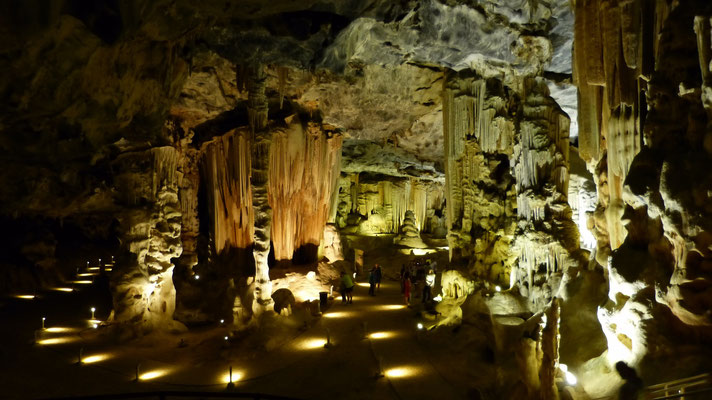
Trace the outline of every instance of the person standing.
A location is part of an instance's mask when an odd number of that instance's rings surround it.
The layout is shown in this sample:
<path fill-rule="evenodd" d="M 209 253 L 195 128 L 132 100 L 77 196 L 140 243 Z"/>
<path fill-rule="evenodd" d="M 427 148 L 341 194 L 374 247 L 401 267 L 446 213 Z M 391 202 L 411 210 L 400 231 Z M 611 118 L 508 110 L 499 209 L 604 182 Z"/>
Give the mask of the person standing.
<path fill-rule="evenodd" d="M 375 275 L 376 291 L 380 293 L 380 285 L 382 278 L 382 270 L 379 264 L 376 264 L 375 267 L 375 272 L 374 270 Z"/>
<path fill-rule="evenodd" d="M 404 288 L 406 273 L 406 266 L 407 265 L 403 264 L 402 265 L 399 276 L 401 292 L 402 294 L 405 293 L 405 288 Z"/>
<path fill-rule="evenodd" d="M 374 296 L 375 296 L 376 279 L 375 276 L 375 267 L 373 267 L 369 272 L 369 295 Z"/>
<path fill-rule="evenodd" d="M 342 271 L 341 274 L 341 285 L 342 303 L 353 303 L 353 293 L 354 283 L 352 278 L 350 274 L 347 274 Z"/>
<path fill-rule="evenodd" d="M 410 278 L 410 274 L 406 271 L 404 274 L 403 283 L 404 289 L 404 293 L 405 301 L 407 305 L 410 305 L 411 289 L 412 284 Z"/>
<path fill-rule="evenodd" d="M 422 303 L 426 303 L 432 300 L 432 288 L 435 283 L 435 273 L 431 268 L 425 278 L 425 283 L 423 289 Z"/>

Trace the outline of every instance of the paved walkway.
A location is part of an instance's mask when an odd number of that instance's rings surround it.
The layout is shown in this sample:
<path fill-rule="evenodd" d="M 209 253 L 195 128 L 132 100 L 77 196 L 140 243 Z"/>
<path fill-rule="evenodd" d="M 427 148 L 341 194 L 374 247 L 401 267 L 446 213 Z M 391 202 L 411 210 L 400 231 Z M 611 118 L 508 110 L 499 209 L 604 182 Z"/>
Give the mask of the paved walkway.
<path fill-rule="evenodd" d="M 404 305 L 397 282 L 385 281 L 376 297 L 367 296 L 368 288 L 362 283 L 354 290 L 354 304 L 342 304 L 339 297 L 324 313 L 320 321 L 286 345 L 247 359 L 235 356 L 222 340 L 223 331 L 214 327 L 192 333 L 194 338 L 201 340 L 194 351 L 177 348 L 178 336 L 156 338 L 156 347 L 167 348 L 162 357 L 145 358 L 144 354 L 151 354 L 150 342 L 139 346 L 102 344 L 83 341 L 82 337 L 92 329 L 88 320 L 86 300 L 78 294 L 47 293 L 45 303 L 29 300 L 10 300 L 21 304 L 4 306 L 0 319 L 17 325 L 0 333 L 0 338 L 7 346 L 2 347 L 2 359 L 11 361 L 0 368 L 0 386 L 10 389 L 3 394 L 11 398 L 24 398 L 163 390 L 224 390 L 228 366 L 233 365 L 237 391 L 256 392 L 308 399 L 458 399 L 466 396 L 451 386 L 430 361 L 427 349 L 419 343 L 418 336 L 428 334 L 417 330 L 415 313 Z M 66 338 L 69 342 L 31 346 L 32 332 L 38 327 L 43 310 L 50 304 L 62 304 L 63 312 L 55 311 L 52 319 L 63 319 L 64 326 L 75 327 L 68 331 L 44 332 L 43 339 Z M 141 362 L 140 374 L 155 373 L 152 379 L 133 383 L 136 364 Z M 80 347 L 84 347 L 84 358 L 95 362 L 75 366 Z M 328 329 L 331 342 L 329 348 L 323 347 Z M 175 351 L 165 344 L 165 340 L 176 342 Z M 106 359 L 88 359 L 96 355 L 106 355 Z M 48 321 L 48 326 L 57 326 L 53 321 Z M 55 300 L 57 295 L 65 299 Z"/>

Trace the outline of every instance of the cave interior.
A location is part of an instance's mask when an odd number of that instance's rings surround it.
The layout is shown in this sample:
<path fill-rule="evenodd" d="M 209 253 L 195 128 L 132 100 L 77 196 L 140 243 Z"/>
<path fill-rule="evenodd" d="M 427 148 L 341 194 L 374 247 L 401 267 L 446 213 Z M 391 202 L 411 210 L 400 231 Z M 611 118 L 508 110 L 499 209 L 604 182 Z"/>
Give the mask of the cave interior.
<path fill-rule="evenodd" d="M 143 394 L 194 396 L 255 394 L 287 399 L 567 399 L 708 398 L 712 389 L 712 99 L 712 3 L 705 0 L 277 0 L 29 1 L 0 3 L 0 327 L 0 398 L 131 398 Z"/>

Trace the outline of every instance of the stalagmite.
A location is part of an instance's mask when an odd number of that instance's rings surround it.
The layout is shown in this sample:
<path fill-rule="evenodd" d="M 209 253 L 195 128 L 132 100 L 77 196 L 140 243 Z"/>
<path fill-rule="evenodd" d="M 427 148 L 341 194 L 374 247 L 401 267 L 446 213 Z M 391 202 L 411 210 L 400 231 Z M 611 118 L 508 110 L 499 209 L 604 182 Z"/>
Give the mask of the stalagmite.
<path fill-rule="evenodd" d="M 267 98 L 265 92 L 265 86 L 266 76 L 262 65 L 251 66 L 247 83 L 248 95 L 248 112 L 249 124 L 253 134 L 253 138 L 251 142 L 251 168 L 250 183 L 252 190 L 252 200 L 254 220 L 253 252 L 255 263 L 254 298 L 250 309 L 255 317 L 272 308 L 272 287 L 269 276 L 268 256 L 270 250 L 272 211 L 268 199 L 269 158 L 271 142 L 271 134 L 268 130 L 267 122 Z M 239 310 L 235 310 L 235 315 L 239 314 Z"/>
<path fill-rule="evenodd" d="M 118 258 L 115 272 L 112 279 L 112 287 L 114 294 L 114 312 L 111 319 L 116 322 L 123 323 L 126 328 L 125 335 L 139 335 L 154 329 L 174 329 L 181 325 L 172 319 L 175 308 L 175 291 L 172 280 L 173 265 L 171 259 L 179 257 L 182 251 L 181 234 L 181 207 L 178 197 L 178 188 L 181 184 L 182 175 L 177 169 L 180 153 L 173 147 L 159 147 L 140 153 L 126 154 L 117 161 L 118 179 L 123 188 L 120 201 L 128 205 L 126 212 L 119 216 L 122 246 L 125 253 Z M 136 169 L 134 165 L 144 165 L 147 169 Z"/>
<path fill-rule="evenodd" d="M 445 147 L 445 155 L 448 240 L 451 260 L 469 259 L 470 271 L 483 278 L 503 283 L 507 282 L 513 258 L 510 254 L 509 247 L 515 228 L 514 210 L 516 206 L 515 189 L 509 161 L 514 141 L 516 104 L 507 95 L 502 83 L 496 79 L 487 79 L 461 74 L 451 76 L 444 82 L 443 101 L 443 116 Z"/>
<path fill-rule="evenodd" d="M 405 214 L 405 218 L 400 230 L 401 234 L 394 239 L 394 244 L 415 248 L 422 248 L 427 247 L 420 237 L 420 233 L 417 227 L 414 213 L 409 209 Z"/>
<path fill-rule="evenodd" d="M 512 252 L 518 255 L 519 262 L 510 274 L 510 284 L 519 286 L 522 293 L 528 297 L 536 309 L 542 309 L 558 292 L 562 276 L 570 266 L 576 266 L 577 262 L 571 255 L 579 246 L 578 230 L 571 219 L 571 211 L 567 202 L 568 188 L 569 150 L 568 136 L 569 120 L 550 97 L 546 86 L 539 78 L 525 79 L 524 88 L 525 94 L 520 131 L 519 143 L 515 145 L 514 158 L 517 195 L 517 214 L 520 220 Z"/>
<path fill-rule="evenodd" d="M 412 177 L 402 178 L 385 175 L 361 173 L 363 174 L 353 174 L 340 178 L 338 184 L 340 192 L 339 196 L 339 203 L 352 212 L 364 217 L 360 229 L 365 233 L 397 233 L 405 218 L 405 214 L 409 210 L 413 211 L 417 226 L 420 231 L 431 232 L 428 220 L 429 216 L 434 216 L 436 212 L 441 213 L 444 205 L 443 186 L 442 181 Z"/>

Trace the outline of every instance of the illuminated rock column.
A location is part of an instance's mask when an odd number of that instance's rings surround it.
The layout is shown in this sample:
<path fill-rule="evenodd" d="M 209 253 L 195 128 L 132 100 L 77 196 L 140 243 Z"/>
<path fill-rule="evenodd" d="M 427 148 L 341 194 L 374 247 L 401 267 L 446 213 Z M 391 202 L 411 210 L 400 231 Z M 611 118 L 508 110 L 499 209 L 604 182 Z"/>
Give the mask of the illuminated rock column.
<path fill-rule="evenodd" d="M 570 266 L 578 264 L 570 255 L 579 248 L 578 229 L 571 219 L 572 213 L 567 201 L 568 181 L 569 120 L 550 96 L 545 83 L 539 78 L 526 79 L 524 86 L 524 99 L 520 124 L 518 142 L 515 146 L 514 157 L 517 197 L 518 228 L 513 250 L 518 257 L 517 267 L 512 270 L 511 285 L 517 284 L 523 295 L 528 296 L 537 309 L 541 309 L 557 294 L 563 273 Z"/>
<path fill-rule="evenodd" d="M 515 130 L 516 101 L 508 96 L 502 82 L 496 79 L 483 79 L 471 73 L 464 74 L 449 76 L 444 85 L 443 100 L 447 212 L 448 237 L 451 261 L 468 262 L 470 271 L 485 279 L 502 283 L 507 282 L 513 259 L 509 249 L 516 225 L 514 179 L 511 174 L 510 161 Z"/>
<path fill-rule="evenodd" d="M 172 147 L 162 147 L 139 153 L 121 155 L 115 164 L 119 172 L 115 178 L 120 192 L 117 202 L 126 205 L 125 211 L 118 215 L 122 253 L 118 258 L 111 284 L 114 302 L 114 311 L 111 320 L 125 325 L 134 334 L 140 334 L 157 328 L 172 329 L 181 325 L 172 319 L 175 308 L 175 291 L 172 280 L 173 265 L 170 259 L 179 257 L 182 253 L 181 230 L 182 215 L 178 194 L 178 189 L 182 177 L 177 168 L 181 154 Z"/>
<path fill-rule="evenodd" d="M 271 142 L 271 133 L 268 129 L 268 105 L 265 91 L 266 85 L 266 76 L 263 66 L 259 65 L 250 68 L 247 85 L 248 93 L 248 118 L 253 133 L 251 161 L 251 169 L 250 182 L 252 190 L 252 200 L 254 220 L 254 229 L 253 252 L 255 263 L 254 298 L 251 306 L 253 314 L 257 316 L 270 309 L 273 304 L 272 296 L 272 287 L 269 275 L 268 256 L 270 251 L 272 212 L 268 198 L 269 161 Z"/>

